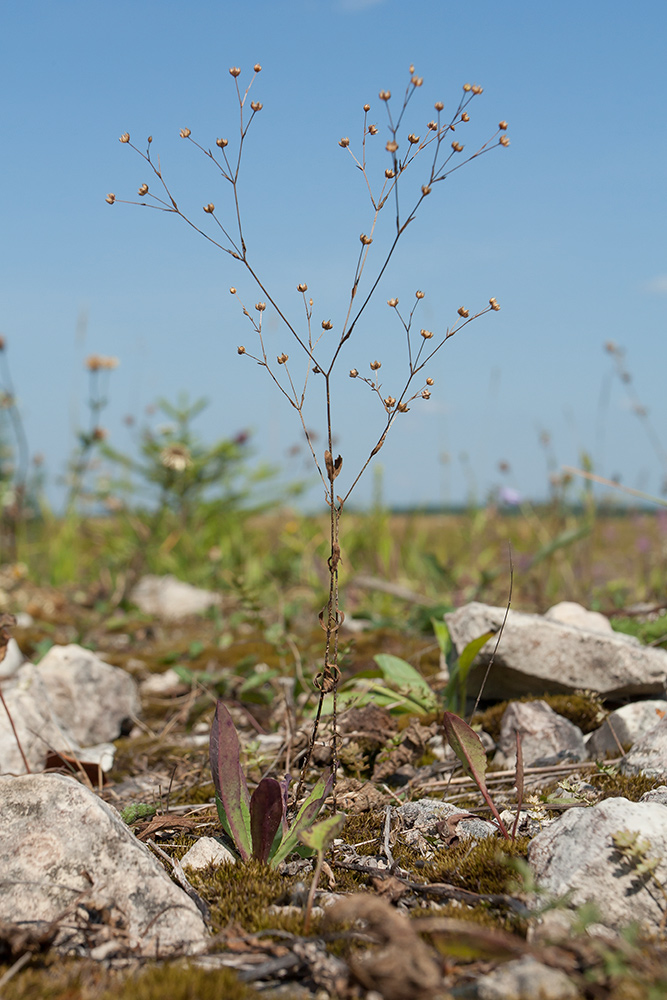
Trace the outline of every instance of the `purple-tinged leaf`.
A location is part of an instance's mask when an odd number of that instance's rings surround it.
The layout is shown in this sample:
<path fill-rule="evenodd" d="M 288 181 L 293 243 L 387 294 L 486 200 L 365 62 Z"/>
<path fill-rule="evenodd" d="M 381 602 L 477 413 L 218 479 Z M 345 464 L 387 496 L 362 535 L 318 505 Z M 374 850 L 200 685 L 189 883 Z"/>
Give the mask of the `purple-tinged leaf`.
<path fill-rule="evenodd" d="M 446 711 L 443 717 L 443 724 L 447 741 L 461 762 L 465 773 L 474 780 L 491 811 L 500 831 L 505 839 L 510 840 L 509 835 L 491 798 L 486 786 L 485 777 L 487 766 L 486 753 L 479 737 L 463 719 L 453 713 Z"/>
<path fill-rule="evenodd" d="M 475 781 L 480 791 L 486 788 L 485 777 L 487 766 L 487 760 L 486 753 L 479 737 L 463 719 L 451 712 L 445 711 L 443 719 L 446 739 L 461 762 L 465 773 Z"/>
<path fill-rule="evenodd" d="M 280 782 L 273 777 L 265 777 L 258 784 L 250 799 L 250 819 L 253 857 L 262 863 L 267 863 L 274 839 L 279 829 L 283 815 L 283 796 Z"/>
<path fill-rule="evenodd" d="M 245 860 L 251 856 L 252 850 L 249 803 L 250 798 L 246 781 L 240 765 L 240 747 L 238 737 L 230 714 L 222 701 L 218 700 L 210 736 L 209 752 L 211 769 L 219 815 L 221 805 L 225 816 L 220 815 L 223 825 L 232 838 L 241 858 Z"/>

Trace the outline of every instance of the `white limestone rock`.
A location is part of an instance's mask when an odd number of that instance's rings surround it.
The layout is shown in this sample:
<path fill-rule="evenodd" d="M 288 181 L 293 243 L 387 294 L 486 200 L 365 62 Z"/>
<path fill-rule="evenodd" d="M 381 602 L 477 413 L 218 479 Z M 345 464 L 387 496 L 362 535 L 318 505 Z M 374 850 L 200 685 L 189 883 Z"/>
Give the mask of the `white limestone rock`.
<path fill-rule="evenodd" d="M 466 812 L 455 805 L 426 797 L 421 799 L 412 801 L 395 808 L 395 815 L 400 818 L 404 828 L 402 839 L 404 843 L 419 846 L 425 844 L 425 838 L 439 838 L 438 823 L 445 822 L 456 814 Z M 476 817 L 459 820 L 453 831 L 462 840 L 480 840 L 498 834 L 496 825 Z"/>
<path fill-rule="evenodd" d="M 0 842 L 0 921 L 34 930 L 57 921 L 60 925 L 55 944 L 60 951 L 104 957 L 126 954 L 156 958 L 177 954 L 196 954 L 207 946 L 207 930 L 197 906 L 172 880 L 150 851 L 132 834 L 115 809 L 70 777 L 54 774 L 44 775 L 32 774 L 19 777 L 0 777 L 0 815 L 3 821 Z"/>
<path fill-rule="evenodd" d="M 105 663 L 93 652 L 75 644 L 63 646 L 52 646 L 37 667 L 55 712 L 80 744 L 98 744 L 118 738 L 127 724 L 141 712 L 137 682 L 123 669 Z"/>
<path fill-rule="evenodd" d="M 65 752 L 76 757 L 81 750 L 71 730 L 58 718 L 39 668 L 27 662 L 13 677 L 3 683 L 3 693 L 9 714 L 14 725 L 15 734 L 5 711 L 0 711 L 0 774 L 22 775 L 27 772 L 17 739 L 31 771 L 42 770 L 48 751 Z"/>
<path fill-rule="evenodd" d="M 633 637 L 587 630 L 540 616 L 510 610 L 495 660 L 484 689 L 485 698 L 508 699 L 526 694 L 559 693 L 590 689 L 610 697 L 663 695 L 667 670 L 667 651 L 643 646 Z M 499 631 L 506 609 L 473 602 L 444 617 L 459 655 L 469 642 L 490 630 Z M 468 676 L 468 691 L 476 693 L 481 684 L 496 642 L 495 636 L 484 646 Z"/>
<path fill-rule="evenodd" d="M 651 729 L 635 742 L 631 749 L 620 762 L 619 767 L 624 774 L 634 774 L 641 773 L 654 778 L 667 778 L 667 715 Z"/>
<path fill-rule="evenodd" d="M 612 835 L 624 830 L 637 831 L 641 839 L 649 842 L 648 854 L 660 862 L 655 874 L 664 885 L 667 879 L 667 806 L 654 802 L 633 803 L 621 797 L 607 799 L 594 806 L 570 809 L 535 837 L 528 850 L 528 860 L 539 885 L 557 898 L 569 892 L 568 907 L 572 909 L 592 901 L 599 911 L 599 923 L 618 930 L 636 920 L 648 933 L 658 934 L 663 916 L 664 900 L 651 879 L 639 874 L 624 859 L 612 842 Z"/>
<path fill-rule="evenodd" d="M 236 863 L 236 858 L 227 848 L 216 839 L 211 837 L 201 837 L 186 853 L 181 860 L 182 867 L 200 871 L 211 865 L 218 866 L 222 864 Z"/>
<path fill-rule="evenodd" d="M 572 755 L 571 759 L 584 760 L 588 755 L 582 732 L 576 725 L 558 714 L 545 702 L 540 700 L 532 702 L 512 702 L 506 709 L 502 716 L 499 743 L 499 747 L 509 768 L 515 765 L 516 757 L 516 744 L 515 731 L 519 732 L 521 738 L 524 766 L 532 766 L 542 758 L 547 758 L 568 753 Z"/>
<path fill-rule="evenodd" d="M 608 618 L 598 612 L 591 611 L 576 602 L 562 601 L 551 607 L 545 613 L 544 618 L 570 626 L 593 632 L 598 632 L 608 635 L 613 635 L 614 631 Z"/>
<path fill-rule="evenodd" d="M 192 615 L 200 614 L 212 607 L 220 604 L 220 596 L 212 592 L 192 586 L 170 575 L 163 576 L 145 575 L 138 583 L 131 594 L 131 600 L 142 612 L 172 621 L 177 621 Z"/>
<path fill-rule="evenodd" d="M 6 650 L 5 658 L 0 662 L 0 681 L 4 681 L 9 678 L 15 675 L 20 667 L 26 662 L 26 658 L 14 638 L 10 638 Z"/>
<path fill-rule="evenodd" d="M 574 984 L 562 970 L 549 967 L 540 962 L 532 956 L 527 955 L 518 959 L 510 961 L 478 979 L 475 985 L 477 1000 L 577 1000 L 580 994 Z"/>
<path fill-rule="evenodd" d="M 618 756 L 623 752 L 618 746 L 634 745 L 641 737 L 654 728 L 667 711 L 667 701 L 655 699 L 629 703 L 610 713 L 601 727 L 593 732 L 586 743 L 591 757 L 601 757 L 610 753 Z"/>

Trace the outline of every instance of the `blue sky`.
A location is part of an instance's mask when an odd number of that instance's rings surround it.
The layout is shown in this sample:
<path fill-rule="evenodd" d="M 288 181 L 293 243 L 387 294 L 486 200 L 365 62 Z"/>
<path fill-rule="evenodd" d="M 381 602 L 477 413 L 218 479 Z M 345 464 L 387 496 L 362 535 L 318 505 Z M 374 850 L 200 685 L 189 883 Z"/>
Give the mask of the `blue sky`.
<path fill-rule="evenodd" d="M 616 0 L 479 1 L 472 5 L 416 0 L 191 0 L 187 3 L 4 0 L 0 10 L 0 78 L 3 145 L 0 161 L 0 326 L 32 452 L 43 452 L 52 484 L 63 469 L 78 427 L 87 422 L 84 359 L 90 353 L 118 356 L 103 422 L 114 444 L 129 447 L 128 413 L 142 423 L 145 408 L 161 395 L 174 401 L 180 392 L 211 400 L 197 427 L 209 442 L 250 428 L 256 453 L 303 477 L 305 458 L 286 457 L 300 437 L 298 420 L 261 369 L 235 351 L 239 343 L 253 350 L 252 330 L 228 290 L 232 283 L 249 305 L 260 297 L 243 269 L 169 215 L 104 201 L 108 191 L 130 200 L 150 177 L 140 159 L 117 139 L 126 130 L 142 149 L 149 134 L 179 204 L 205 225 L 201 205 L 214 201 L 223 219 L 228 192 L 200 153 L 178 135 L 185 126 L 206 146 L 234 133 L 238 118 L 229 66 L 240 66 L 245 84 L 256 61 L 263 65 L 252 95 L 264 104 L 249 133 L 239 189 L 250 255 L 280 306 L 299 323 L 304 309 L 295 285 L 305 281 L 315 301 L 314 318 L 342 326 L 360 240 L 372 218 L 363 178 L 337 140 L 347 135 L 358 152 L 365 101 L 380 129 L 372 167 L 379 178 L 387 164 L 385 111 L 378 90 L 404 91 L 411 62 L 425 83 L 414 96 L 402 131 L 423 134 L 436 100 L 455 108 L 465 81 L 483 86 L 462 139 L 471 150 L 506 119 L 511 146 L 482 157 L 437 186 L 406 233 L 370 307 L 347 345 L 334 389 L 334 420 L 345 468 L 337 485 L 348 486 L 376 439 L 385 415 L 365 385 L 346 376 L 350 366 L 366 373 L 370 359 L 382 359 L 383 389 L 392 394 L 405 365 L 404 337 L 387 298 L 410 304 L 417 288 L 425 292 L 416 324 L 437 332 L 452 324 L 459 306 L 481 307 L 494 295 L 502 307 L 449 340 L 428 370 L 435 383 L 430 401 L 417 401 L 399 421 L 381 454 L 384 497 L 394 505 L 458 501 L 474 486 L 479 498 L 501 481 L 534 498 L 546 493 L 547 463 L 538 436 L 547 431 L 556 463 L 576 465 L 585 449 L 602 476 L 620 474 L 627 485 L 658 491 L 666 474 L 602 347 L 610 339 L 625 348 L 632 385 L 660 436 L 667 425 L 664 384 L 667 275 L 665 216 L 667 6 L 660 0 L 630 4 Z M 267 309 L 265 327 L 269 355 L 296 354 L 289 335 Z M 367 274 L 380 260 L 393 224 L 390 209 L 379 225 Z M 308 425 L 322 429 L 321 383 L 312 382 Z M 358 486 L 357 501 L 367 501 L 374 486 L 370 475 Z M 316 483 L 308 498 L 316 505 L 323 493 Z"/>

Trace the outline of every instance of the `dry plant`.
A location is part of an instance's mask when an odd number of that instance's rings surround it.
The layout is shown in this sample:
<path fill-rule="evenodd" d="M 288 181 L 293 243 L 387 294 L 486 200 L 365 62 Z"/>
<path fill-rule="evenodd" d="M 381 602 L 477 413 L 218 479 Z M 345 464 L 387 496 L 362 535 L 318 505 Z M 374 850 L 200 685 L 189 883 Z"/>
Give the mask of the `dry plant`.
<path fill-rule="evenodd" d="M 392 112 L 391 91 L 381 90 L 378 96 L 387 118 L 386 165 L 375 166 L 372 144 L 381 144 L 380 127 L 370 119 L 370 104 L 364 104 L 360 144 L 357 153 L 349 137 L 341 138 L 338 145 L 351 157 L 367 188 L 369 207 L 348 289 L 342 297 L 342 322 L 337 333 L 331 320 L 314 321 L 314 302 L 304 281 L 296 285 L 303 302 L 303 323 L 295 326 L 264 278 L 257 273 L 246 242 L 239 185 L 244 147 L 250 127 L 264 105 L 250 98 L 250 90 L 262 68 L 258 63 L 245 91 L 238 82 L 242 71 L 234 66 L 229 71 L 235 84 L 239 115 L 236 142 L 220 137 L 211 148 L 198 142 L 187 127 L 180 130 L 180 136 L 199 150 L 215 167 L 232 198 L 228 215 L 219 212 L 212 201 L 202 207 L 209 223 L 204 229 L 180 208 L 164 176 L 159 158 L 153 159 L 150 135 L 145 153 L 132 143 L 127 131 L 119 139 L 139 155 L 157 185 L 157 194 L 144 181 L 137 191 L 142 201 L 129 201 L 106 195 L 108 204 L 120 201 L 174 214 L 215 247 L 242 266 L 261 296 L 252 310 L 243 303 L 235 286 L 230 287 L 258 341 L 257 354 L 240 345 L 237 352 L 260 364 L 297 415 L 322 484 L 330 516 L 329 597 L 318 618 L 326 636 L 323 664 L 314 681 L 320 697 L 301 777 L 308 766 L 317 734 L 325 695 L 333 694 L 333 772 L 337 767 L 336 695 L 340 674 L 338 663 L 338 632 L 345 616 L 339 606 L 340 520 L 345 504 L 374 456 L 380 451 L 395 420 L 401 419 L 415 400 L 429 400 L 434 379 L 424 371 L 447 340 L 479 317 L 500 308 L 495 298 L 476 312 L 460 306 L 453 324 L 438 332 L 417 327 L 416 314 L 424 293 L 419 289 L 407 314 L 400 312 L 398 296 L 387 300 L 406 336 L 406 376 L 391 395 L 383 391 L 379 375 L 381 360 L 371 361 L 369 376 L 352 367 L 349 377 L 365 385 L 376 398 L 382 414 L 380 428 L 361 467 L 352 473 L 349 484 L 338 493 L 334 484 L 342 470 L 343 458 L 334 456 L 335 433 L 331 376 L 340 364 L 344 346 L 352 338 L 406 230 L 438 184 L 465 165 L 495 148 L 508 146 L 507 123 L 501 120 L 493 136 L 471 153 L 465 153 L 457 131 L 468 127 L 470 103 L 483 92 L 481 86 L 465 84 L 460 99 L 446 116 L 444 102 L 436 101 L 434 118 L 412 132 L 403 123 L 413 98 L 424 82 L 410 65 L 409 79 L 397 113 Z M 273 308 L 294 342 L 294 351 L 305 366 L 300 375 L 284 350 L 275 360 L 268 358 L 263 327 L 266 308 Z M 305 422 L 304 406 L 314 384 L 319 390 L 325 411 L 327 447 L 321 459 L 315 451 L 315 438 Z M 381 245 L 374 243 L 379 215 L 386 210 L 396 212 L 391 236 Z M 406 178 L 412 178 L 412 194 L 404 193 Z"/>

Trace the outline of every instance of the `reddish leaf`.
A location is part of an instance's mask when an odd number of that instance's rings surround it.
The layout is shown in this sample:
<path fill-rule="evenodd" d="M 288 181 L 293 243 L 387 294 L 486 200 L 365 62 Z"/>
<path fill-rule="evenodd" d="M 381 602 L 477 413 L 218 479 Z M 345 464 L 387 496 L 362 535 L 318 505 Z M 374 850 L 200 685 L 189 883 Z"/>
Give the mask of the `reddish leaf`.
<path fill-rule="evenodd" d="M 250 817 L 253 857 L 263 863 L 268 861 L 274 839 L 283 818 L 283 797 L 281 785 L 275 778 L 265 777 L 259 783 L 252 795 L 250 801 Z"/>
<path fill-rule="evenodd" d="M 245 860 L 251 856 L 252 850 L 249 804 L 250 799 L 246 781 L 240 765 L 240 747 L 237 734 L 229 712 L 221 700 L 218 700 L 210 736 L 209 753 L 211 770 L 221 822 L 233 840 L 240 855 Z"/>

